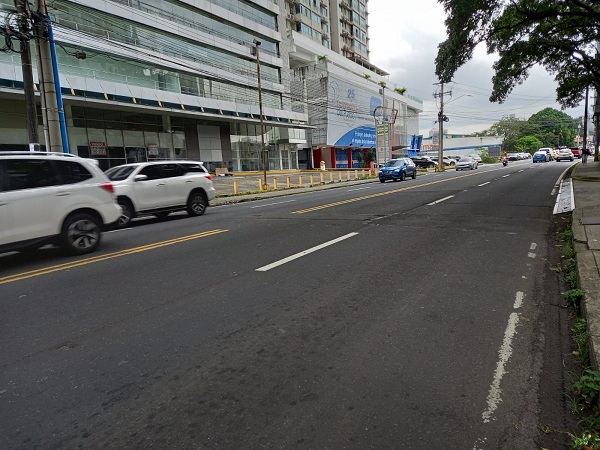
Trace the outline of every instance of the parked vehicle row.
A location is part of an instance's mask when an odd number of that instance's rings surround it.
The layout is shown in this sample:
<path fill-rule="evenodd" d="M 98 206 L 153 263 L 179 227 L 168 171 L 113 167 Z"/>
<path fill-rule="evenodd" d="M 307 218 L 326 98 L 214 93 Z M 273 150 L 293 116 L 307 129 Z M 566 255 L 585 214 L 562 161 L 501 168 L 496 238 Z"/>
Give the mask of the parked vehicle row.
<path fill-rule="evenodd" d="M 112 168 L 105 174 L 99 168 L 95 160 L 61 153 L 39 152 L 1 152 L 0 157 L 0 252 L 33 250 L 48 244 L 56 244 L 69 254 L 79 255 L 95 251 L 100 242 L 102 230 L 129 224 L 132 218 L 146 214 L 164 217 L 173 211 L 186 210 L 190 216 L 201 216 L 215 195 L 212 178 L 202 163 L 189 161 L 165 161 L 129 164 Z"/>

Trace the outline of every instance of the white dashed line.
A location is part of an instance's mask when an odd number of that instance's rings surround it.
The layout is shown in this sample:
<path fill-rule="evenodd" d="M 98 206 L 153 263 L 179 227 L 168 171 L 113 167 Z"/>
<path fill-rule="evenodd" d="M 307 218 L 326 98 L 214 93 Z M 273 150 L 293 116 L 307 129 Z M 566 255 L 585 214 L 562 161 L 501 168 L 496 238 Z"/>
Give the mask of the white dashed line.
<path fill-rule="evenodd" d="M 296 201 L 294 200 L 287 200 L 289 201 L 284 201 L 273 203 L 266 204 L 262 205 L 252 206 L 251 209 L 258 208 L 275 205 L 287 203 Z"/>
<path fill-rule="evenodd" d="M 490 182 L 484 182 L 486 183 L 479 184 L 478 187 L 484 186 L 488 184 L 490 184 Z"/>
<path fill-rule="evenodd" d="M 502 176 L 504 178 L 508 177 L 511 175 L 509 174 Z"/>
<path fill-rule="evenodd" d="M 513 309 L 518 309 L 522 307 L 523 302 L 524 298 L 524 293 L 522 292 L 517 292 L 515 302 L 513 307 L 515 308 Z"/>
<path fill-rule="evenodd" d="M 450 199 L 454 197 L 454 195 L 452 195 L 447 197 L 446 197 L 430 203 L 429 202 L 428 206 L 431 206 L 442 202 L 446 200 Z"/>
<path fill-rule="evenodd" d="M 370 189 L 370 187 L 363 187 L 359 188 L 351 189 L 347 190 L 347 192 L 357 191 L 359 190 Z"/>
<path fill-rule="evenodd" d="M 264 272 L 289 262 L 311 253 L 317 251 L 326 247 L 342 241 L 351 237 L 358 235 L 358 232 L 353 232 L 330 241 L 324 243 L 280 260 L 265 266 L 256 269 L 256 271 L 260 271 Z"/>
<path fill-rule="evenodd" d="M 535 250 L 537 248 L 537 244 L 535 243 L 531 243 L 530 248 L 530 250 Z"/>

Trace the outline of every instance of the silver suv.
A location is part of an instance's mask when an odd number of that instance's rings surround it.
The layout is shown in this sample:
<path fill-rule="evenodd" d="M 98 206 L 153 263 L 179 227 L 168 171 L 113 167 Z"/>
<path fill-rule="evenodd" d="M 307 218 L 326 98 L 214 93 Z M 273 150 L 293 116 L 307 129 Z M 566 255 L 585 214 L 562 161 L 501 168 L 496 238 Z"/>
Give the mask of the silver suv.
<path fill-rule="evenodd" d="M 159 161 L 157 162 L 135 163 L 118 166 L 109 169 L 105 173 L 114 185 L 116 195 L 119 204 L 122 208 L 122 214 L 118 223 L 122 227 L 128 226 L 133 218 L 143 215 L 153 215 L 162 219 L 172 212 L 182 210 L 186 210 L 190 216 L 198 216 L 203 215 L 210 201 L 216 197 L 211 176 L 201 162 L 187 161 Z"/>
<path fill-rule="evenodd" d="M 117 204 L 112 185 L 93 160 L 61 153 L 31 152 L 0 152 L 0 252 L 31 250 L 47 244 L 58 244 L 70 254 L 84 254 L 94 251 L 100 243 L 102 229 L 117 222 L 121 214 L 121 209 Z"/>

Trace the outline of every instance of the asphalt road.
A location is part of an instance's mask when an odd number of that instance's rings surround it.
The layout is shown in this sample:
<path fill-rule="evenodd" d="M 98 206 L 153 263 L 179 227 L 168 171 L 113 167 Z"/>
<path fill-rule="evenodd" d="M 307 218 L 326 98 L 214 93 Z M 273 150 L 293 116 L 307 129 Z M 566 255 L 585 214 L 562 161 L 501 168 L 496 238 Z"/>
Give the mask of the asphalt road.
<path fill-rule="evenodd" d="M 533 164 L 525 162 L 480 167 L 475 171 L 430 174 L 400 183 L 375 183 L 212 208 L 200 219 L 177 214 L 164 221 L 140 220 L 132 228 L 105 234 L 101 251 L 85 258 L 64 258 L 51 248 L 29 255 L 0 255 L 0 448 L 62 448 L 383 449 L 447 448 L 458 449 L 534 449 L 549 439 L 541 430 L 549 424 L 561 428 L 567 421 L 561 394 L 566 382 L 562 362 L 570 353 L 564 315 L 558 306 L 562 285 L 550 267 L 558 264 L 552 189 L 567 163 Z"/>

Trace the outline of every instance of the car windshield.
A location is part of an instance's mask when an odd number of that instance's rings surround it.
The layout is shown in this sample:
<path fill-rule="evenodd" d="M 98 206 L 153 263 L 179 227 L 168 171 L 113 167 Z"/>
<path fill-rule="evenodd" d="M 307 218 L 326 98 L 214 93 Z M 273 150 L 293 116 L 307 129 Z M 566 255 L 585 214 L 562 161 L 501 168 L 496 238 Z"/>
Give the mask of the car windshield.
<path fill-rule="evenodd" d="M 402 160 L 391 160 L 386 163 L 385 164 L 386 167 L 399 167 L 403 165 Z"/>
<path fill-rule="evenodd" d="M 469 162 L 473 160 L 472 159 L 471 157 L 461 157 L 460 161 L 461 163 L 465 162 Z"/>
<path fill-rule="evenodd" d="M 118 181 L 126 179 L 134 170 L 136 168 L 132 166 L 118 166 L 110 169 L 105 172 L 105 175 L 112 181 Z"/>

